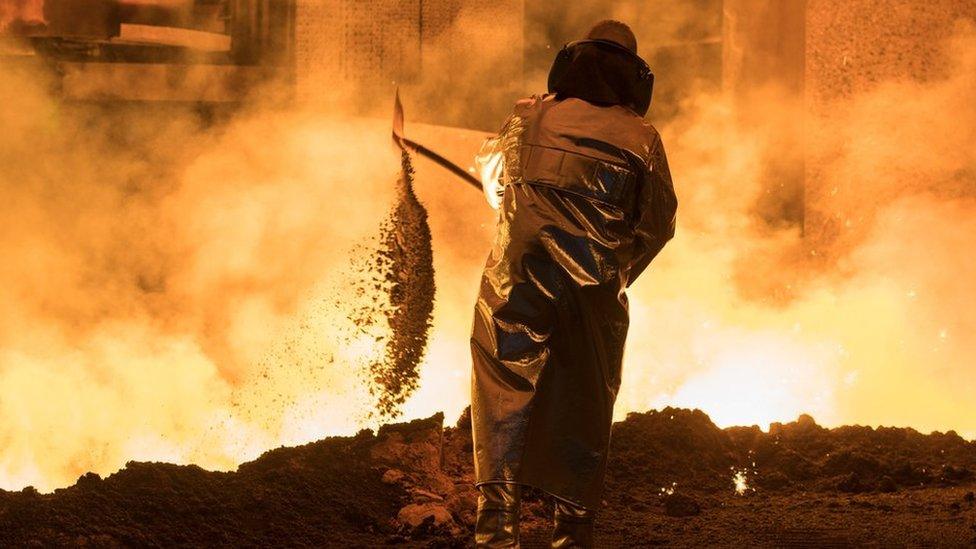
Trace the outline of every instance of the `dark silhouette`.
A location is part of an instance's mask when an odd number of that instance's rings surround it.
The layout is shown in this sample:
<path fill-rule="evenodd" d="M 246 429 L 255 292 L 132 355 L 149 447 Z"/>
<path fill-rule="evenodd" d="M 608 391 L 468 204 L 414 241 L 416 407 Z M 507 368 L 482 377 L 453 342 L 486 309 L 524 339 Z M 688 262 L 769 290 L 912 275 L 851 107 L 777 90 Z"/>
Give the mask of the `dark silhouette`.
<path fill-rule="evenodd" d="M 484 188 L 490 203 L 500 209 L 496 240 L 484 270 L 472 334 L 473 364 L 472 416 L 476 477 L 480 493 L 476 534 L 478 547 L 510 547 L 518 545 L 518 514 L 521 484 L 541 489 L 556 497 L 553 547 L 591 547 L 593 512 L 600 500 L 629 315 L 625 291 L 674 234 L 676 201 L 664 149 L 657 131 L 643 120 L 650 103 L 654 74 L 637 54 L 636 38 L 625 24 L 607 20 L 596 25 L 584 40 L 567 44 L 558 54 L 549 76 L 549 94 L 521 100 L 497 137 L 487 141 L 479 157 Z"/>

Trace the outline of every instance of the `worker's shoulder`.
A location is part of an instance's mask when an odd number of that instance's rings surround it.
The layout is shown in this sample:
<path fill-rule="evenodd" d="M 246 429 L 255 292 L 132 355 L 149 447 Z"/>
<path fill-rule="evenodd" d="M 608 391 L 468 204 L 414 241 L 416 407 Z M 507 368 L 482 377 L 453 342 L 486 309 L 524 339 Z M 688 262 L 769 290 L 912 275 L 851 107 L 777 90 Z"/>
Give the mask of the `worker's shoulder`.
<path fill-rule="evenodd" d="M 642 143 L 649 149 L 652 149 L 659 145 L 661 140 L 659 132 L 654 125 L 629 108 L 620 105 L 609 108 L 615 126 L 626 128 L 625 132 Z"/>
<path fill-rule="evenodd" d="M 517 115 L 523 115 L 542 106 L 544 103 L 553 101 L 556 98 L 554 94 L 536 94 L 519 100 L 515 103 L 513 111 Z"/>
<path fill-rule="evenodd" d="M 660 134 L 656 128 L 653 124 L 647 121 L 642 118 L 638 117 L 641 126 L 643 130 L 652 141 L 656 142 L 660 142 L 661 138 Z"/>
<path fill-rule="evenodd" d="M 605 107 L 617 120 L 637 130 L 642 131 L 649 135 L 656 137 L 659 135 L 657 129 L 647 120 L 630 108 L 622 105 L 616 105 L 609 107 Z"/>

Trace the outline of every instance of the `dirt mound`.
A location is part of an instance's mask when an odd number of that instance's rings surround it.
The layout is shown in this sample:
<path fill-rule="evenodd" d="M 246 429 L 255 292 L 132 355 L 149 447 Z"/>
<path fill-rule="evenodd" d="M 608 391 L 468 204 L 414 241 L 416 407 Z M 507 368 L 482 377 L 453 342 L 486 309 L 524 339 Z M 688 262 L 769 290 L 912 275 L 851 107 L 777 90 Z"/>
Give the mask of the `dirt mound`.
<path fill-rule="evenodd" d="M 655 496 L 678 487 L 694 486 L 699 489 L 717 490 L 727 488 L 732 475 L 731 470 L 739 461 L 739 455 L 728 434 L 713 424 L 706 414 L 698 410 L 666 408 L 659 411 L 629 414 L 625 421 L 615 424 L 613 429 L 607 483 L 607 493 L 627 493 L 636 481 L 643 489 L 639 492 Z"/>
<path fill-rule="evenodd" d="M 599 534 L 612 547 L 677 542 L 753 543 L 792 539 L 800 533 L 853 543 L 878 534 L 873 521 L 902 524 L 892 535 L 925 542 L 936 540 L 976 540 L 976 499 L 971 495 L 976 461 L 976 444 L 949 432 L 924 435 L 910 429 L 851 427 L 825 429 L 806 416 L 793 423 L 774 425 L 768 434 L 754 427 L 719 429 L 700 411 L 668 408 L 630 416 L 614 426 L 606 501 L 602 509 Z M 470 537 L 475 508 L 469 419 L 463 415 L 457 427 L 442 429 L 442 414 L 431 418 L 382 427 L 376 435 L 366 430 L 353 437 L 336 437 L 299 447 L 275 449 L 231 473 L 209 472 L 194 466 L 131 462 L 123 470 L 104 479 L 89 473 L 74 486 L 45 496 L 29 488 L 19 492 L 0 492 L 0 546 L 86 544 L 101 546 L 212 545 L 373 546 L 391 544 L 414 546 L 463 546 Z M 551 508 L 541 494 L 529 491 L 523 514 L 528 547 L 545 539 Z M 745 531 L 736 526 L 741 520 L 760 520 L 764 526 Z M 736 496 L 735 474 L 743 472 L 748 488 Z M 824 530 L 824 520 L 844 523 L 844 532 Z M 931 515 L 947 515 L 932 531 Z M 682 526 L 701 517 L 709 520 L 694 528 Z"/>
<path fill-rule="evenodd" d="M 83 475 L 76 485 L 45 496 L 30 488 L 15 493 L 0 490 L 0 546 L 51 545 L 142 546 L 202 545 L 237 546 L 330 546 L 357 547 L 407 542 L 404 530 L 427 539 L 461 534 L 450 530 L 455 518 L 445 509 L 471 504 L 455 497 L 453 481 L 441 472 L 442 414 L 431 418 L 381 428 L 378 434 L 366 430 L 353 437 L 335 437 L 302 446 L 272 450 L 230 473 L 210 472 L 195 466 L 131 462 L 121 471 L 104 479 L 92 474 Z"/>
<path fill-rule="evenodd" d="M 625 421 L 615 424 L 611 446 L 607 492 L 622 491 L 634 482 L 666 492 L 677 486 L 703 491 L 729 490 L 736 486 L 736 476 L 747 486 L 777 489 L 865 491 L 929 485 L 948 486 L 973 480 L 976 472 L 976 442 L 967 441 L 954 432 L 923 434 L 909 428 L 846 426 L 830 429 L 822 428 L 807 414 L 788 424 L 774 423 L 767 433 L 755 426 L 718 429 L 702 411 L 667 408 L 662 410 L 629 415 Z"/>
<path fill-rule="evenodd" d="M 892 491 L 899 488 L 930 485 L 951 486 L 972 480 L 976 471 L 976 442 L 967 441 L 954 432 L 923 434 L 909 428 L 846 426 L 830 429 L 821 428 L 810 416 L 803 415 L 794 423 L 772 425 L 768 434 L 756 428 L 736 428 L 727 430 L 737 446 L 753 464 L 750 474 L 758 485 L 773 489 L 781 489 L 792 484 L 794 489 L 813 490 L 837 489 L 848 492 Z"/>
<path fill-rule="evenodd" d="M 137 546 L 210 545 L 237 546 L 251 545 L 274 546 L 288 539 L 294 545 L 320 546 L 324 544 L 364 545 L 393 532 L 390 517 L 395 516 L 404 493 L 393 486 L 385 484 L 369 464 L 369 450 L 376 438 L 366 432 L 355 437 L 329 439 L 300 447 L 275 450 L 250 463 L 242 465 L 236 473 L 209 472 L 194 466 L 130 462 L 123 470 L 103 480 L 93 474 L 83 475 L 75 486 L 43 496 L 28 488 L 18 493 L 0 492 L 0 546 L 55 545 Z"/>

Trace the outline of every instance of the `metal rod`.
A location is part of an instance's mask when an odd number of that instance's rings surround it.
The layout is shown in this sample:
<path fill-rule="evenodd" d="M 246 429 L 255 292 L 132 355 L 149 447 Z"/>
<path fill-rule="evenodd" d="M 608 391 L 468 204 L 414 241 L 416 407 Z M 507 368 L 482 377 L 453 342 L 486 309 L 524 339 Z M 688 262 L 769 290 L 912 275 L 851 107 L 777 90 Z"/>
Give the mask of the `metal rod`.
<path fill-rule="evenodd" d="M 456 164 L 445 158 L 439 154 L 407 138 L 403 138 L 403 143 L 420 155 L 425 157 L 456 175 L 477 189 L 482 191 L 482 185 L 480 180 Z"/>
<path fill-rule="evenodd" d="M 402 105 L 397 88 L 395 100 L 392 137 L 395 144 L 402 150 L 410 149 L 420 155 L 425 157 L 459 177 L 467 183 L 479 190 L 482 190 L 482 185 L 479 179 L 473 176 L 467 171 L 436 152 L 404 136 L 404 115 Z"/>

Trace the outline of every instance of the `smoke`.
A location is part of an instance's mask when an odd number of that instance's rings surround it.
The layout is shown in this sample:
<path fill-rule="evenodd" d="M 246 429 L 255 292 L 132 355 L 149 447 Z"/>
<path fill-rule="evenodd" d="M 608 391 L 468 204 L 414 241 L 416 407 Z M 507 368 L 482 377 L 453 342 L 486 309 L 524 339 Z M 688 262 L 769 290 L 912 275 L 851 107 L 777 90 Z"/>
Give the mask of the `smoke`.
<path fill-rule="evenodd" d="M 357 88 L 343 84 L 326 91 L 338 96 L 325 112 L 254 105 L 231 120 L 213 124 L 186 108 L 68 105 L 52 97 L 42 71 L 0 61 L 0 255 L 0 488 L 67 486 L 84 471 L 113 472 L 129 459 L 154 459 L 228 469 L 275 445 L 299 443 L 368 426 L 369 395 L 360 373 L 384 351 L 374 337 L 361 335 L 348 316 L 365 298 L 351 293 L 362 243 L 374 236 L 393 202 L 398 159 L 389 144 L 389 121 L 342 117 Z M 693 85 L 661 127 L 681 202 L 678 236 L 630 292 L 632 320 L 617 414 L 669 404 L 701 407 L 722 425 L 790 420 L 807 411 L 823 423 L 895 424 L 976 434 L 973 410 L 976 308 L 970 286 L 976 270 L 969 248 L 976 226 L 974 197 L 976 110 L 968 96 L 974 87 L 976 33 L 965 27 L 946 49 L 957 68 L 937 82 L 890 81 L 830 105 L 829 113 L 807 120 L 808 202 L 819 217 L 808 219 L 806 236 L 797 227 L 770 225 L 755 212 L 767 178 L 767 161 L 781 144 L 775 125 L 743 125 L 752 113 L 779 120 L 794 116 L 774 89 L 760 91 L 744 109 L 716 91 Z M 441 410 L 457 415 L 468 402 L 470 360 L 468 338 L 477 283 L 492 237 L 492 214 L 479 196 L 421 160 L 417 166 L 417 192 L 429 211 L 438 291 L 431 341 L 417 391 L 404 407 L 409 418 Z M 407 108 L 453 120 L 489 119 L 509 108 L 508 84 L 477 92 L 494 79 L 507 80 L 512 67 L 497 58 L 510 44 L 485 43 L 490 60 L 468 65 L 434 47 L 422 53 L 423 80 L 406 86 Z M 408 135 L 463 164 L 469 162 L 481 138 L 476 132 L 408 125 Z M 492 21 L 462 13 L 436 40 L 457 45 L 474 40 Z M 656 30 L 657 19 L 632 6 L 611 15 Z M 699 8 L 668 12 L 679 21 L 662 27 L 695 30 Z M 662 82 L 681 68 L 679 56 L 653 65 Z M 527 65 L 528 93 L 542 91 L 538 75 Z M 583 29 L 590 16 L 562 10 Z M 455 88 L 469 101 L 447 104 Z M 659 31 L 643 30 L 640 41 L 650 43 Z"/>
<path fill-rule="evenodd" d="M 660 126 L 680 199 L 678 235 L 630 291 L 631 325 L 616 416 L 668 405 L 703 408 L 720 425 L 757 424 L 791 420 L 806 412 L 828 425 L 851 423 L 911 426 L 923 430 L 954 430 L 976 437 L 976 415 L 969 400 L 976 386 L 976 347 L 969 338 L 976 321 L 976 304 L 970 286 L 976 272 L 969 250 L 976 223 L 976 158 L 972 146 L 976 110 L 968 99 L 974 84 L 976 32 L 964 25 L 942 51 L 950 67 L 945 78 L 925 83 L 905 79 L 884 81 L 860 93 L 841 98 L 802 121 L 808 162 L 806 235 L 797 224 L 771 222 L 759 208 L 770 183 L 768 164 L 784 151 L 783 122 L 796 124 L 797 107 L 775 86 L 755 91 L 744 104 L 719 92 L 689 93 L 677 108 L 678 115 Z M 467 331 L 475 289 L 469 281 L 477 280 L 484 254 L 471 256 L 471 241 L 489 242 L 491 216 L 479 214 L 464 196 L 453 195 L 430 205 L 438 273 L 459 273 L 449 280 L 436 313 L 432 348 L 417 397 L 407 403 L 415 416 L 441 410 L 457 414 L 467 403 L 468 378 L 457 371 L 467 364 Z M 445 212 L 470 211 L 473 218 L 459 244 L 457 216 L 444 220 Z M 429 184 L 433 189 L 453 185 L 445 179 Z M 455 145 L 459 159 L 472 145 Z M 436 175 L 419 171 L 420 183 Z M 666 79 L 668 67 L 655 68 Z"/>
<path fill-rule="evenodd" d="M 774 230 L 757 220 L 751 208 L 762 192 L 763 159 L 779 137 L 738 123 L 742 116 L 723 97 L 696 97 L 687 102 L 684 114 L 663 129 L 681 201 L 679 236 L 632 293 L 634 319 L 619 412 L 671 404 L 701 407 L 721 424 L 782 422 L 806 411 L 828 424 L 850 423 L 910 425 L 920 429 L 954 429 L 976 434 L 976 415 L 969 396 L 976 387 L 976 347 L 968 336 L 976 325 L 976 302 L 968 286 L 976 275 L 976 265 L 968 251 L 976 223 L 976 154 L 970 145 L 976 130 L 976 110 L 968 98 L 974 86 L 976 32 L 967 25 L 947 46 L 952 76 L 930 83 L 891 81 L 830 104 L 824 115 L 808 119 L 807 235 L 802 239 L 798 229 Z M 767 117 L 792 116 L 790 111 L 776 113 L 775 89 L 756 97 L 750 107 Z"/>
<path fill-rule="evenodd" d="M 129 459 L 162 459 L 228 468 L 275 444 L 308 440 L 329 432 L 349 432 L 361 424 L 366 393 L 360 368 L 375 350 L 373 343 L 342 339 L 356 332 L 347 313 L 368 296 L 348 295 L 356 244 L 368 243 L 391 206 L 399 164 L 388 142 L 389 124 L 258 107 L 226 124 L 207 126 L 189 109 L 175 107 L 84 106 L 63 103 L 50 96 L 40 69 L 3 64 L 0 81 L 0 205 L 4 226 L 0 240 L 0 432 L 0 486 L 14 488 L 30 484 L 46 489 L 67 484 L 84 471 L 112 472 Z"/>
<path fill-rule="evenodd" d="M 0 4 L 0 31 L 5 30 L 11 22 L 16 21 L 41 22 L 44 21 L 43 8 L 43 0 L 3 0 Z"/>

